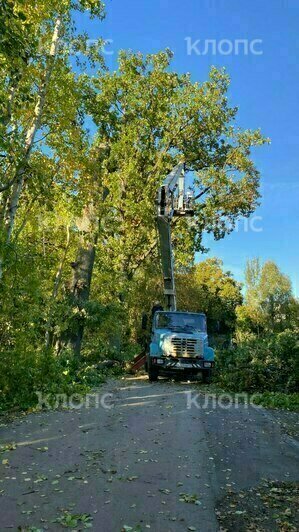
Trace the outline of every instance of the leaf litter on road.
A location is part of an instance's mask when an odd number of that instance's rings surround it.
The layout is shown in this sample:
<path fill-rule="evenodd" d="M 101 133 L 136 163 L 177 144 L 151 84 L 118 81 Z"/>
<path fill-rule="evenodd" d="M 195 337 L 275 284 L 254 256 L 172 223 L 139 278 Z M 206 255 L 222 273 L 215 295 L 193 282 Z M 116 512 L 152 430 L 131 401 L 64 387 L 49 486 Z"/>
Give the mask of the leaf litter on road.
<path fill-rule="evenodd" d="M 200 505 L 202 504 L 200 500 L 199 501 L 199 496 L 195 494 L 179 493 L 180 497 L 179 501 L 182 502 L 189 503 L 193 504 Z"/>

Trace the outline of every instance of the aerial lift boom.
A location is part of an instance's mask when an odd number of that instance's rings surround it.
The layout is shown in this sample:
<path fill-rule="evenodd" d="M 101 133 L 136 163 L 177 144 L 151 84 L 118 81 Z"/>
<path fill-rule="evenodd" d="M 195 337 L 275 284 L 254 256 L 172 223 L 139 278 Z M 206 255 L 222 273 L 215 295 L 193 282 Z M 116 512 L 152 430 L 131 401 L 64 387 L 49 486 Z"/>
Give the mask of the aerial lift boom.
<path fill-rule="evenodd" d="M 160 248 L 164 283 L 164 293 L 166 304 L 166 310 L 172 311 L 176 311 L 176 295 L 174 273 L 174 265 L 172 244 L 171 235 L 171 222 L 174 217 L 194 216 L 193 199 L 191 195 L 186 194 L 185 189 L 185 163 L 179 163 L 165 179 L 158 191 L 157 204 L 157 225 L 159 237 Z"/>
<path fill-rule="evenodd" d="M 214 350 L 209 347 L 206 322 L 206 316 L 202 313 L 198 313 L 182 311 L 177 311 L 172 241 L 171 234 L 171 225 L 174 217 L 194 216 L 194 199 L 193 194 L 185 191 L 185 165 L 181 161 L 165 179 L 159 189 L 157 199 L 157 222 L 163 275 L 166 310 L 153 307 L 151 326 L 150 341 L 143 353 L 136 357 L 132 370 L 137 371 L 144 363 L 148 373 L 150 381 L 156 381 L 159 375 L 167 375 L 171 374 L 178 375 L 184 374 L 193 375 L 202 372 L 204 382 L 209 382 L 211 370 L 214 365 Z M 146 325 L 142 328 L 146 330 Z"/>

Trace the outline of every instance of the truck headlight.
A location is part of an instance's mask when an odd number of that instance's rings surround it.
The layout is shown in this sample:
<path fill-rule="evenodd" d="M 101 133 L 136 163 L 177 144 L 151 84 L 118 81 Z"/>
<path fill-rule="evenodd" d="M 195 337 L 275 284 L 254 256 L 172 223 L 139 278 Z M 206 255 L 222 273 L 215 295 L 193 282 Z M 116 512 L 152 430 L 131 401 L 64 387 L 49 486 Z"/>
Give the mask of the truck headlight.
<path fill-rule="evenodd" d="M 170 339 L 169 338 L 165 338 L 163 342 L 162 347 L 163 354 L 165 354 L 167 356 L 172 355 L 172 343 Z"/>

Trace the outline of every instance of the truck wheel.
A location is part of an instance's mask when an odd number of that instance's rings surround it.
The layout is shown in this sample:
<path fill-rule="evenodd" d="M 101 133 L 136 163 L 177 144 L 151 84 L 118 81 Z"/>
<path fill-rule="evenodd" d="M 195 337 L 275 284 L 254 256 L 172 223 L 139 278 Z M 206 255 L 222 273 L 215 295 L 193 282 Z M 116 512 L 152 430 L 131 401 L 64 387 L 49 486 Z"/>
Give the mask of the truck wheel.
<path fill-rule="evenodd" d="M 154 368 L 149 367 L 148 373 L 149 379 L 149 381 L 154 382 L 158 380 L 158 370 Z"/>
<path fill-rule="evenodd" d="M 206 369 L 202 371 L 202 377 L 203 383 L 208 384 L 212 383 L 211 382 L 211 380 L 212 374 L 211 369 Z"/>

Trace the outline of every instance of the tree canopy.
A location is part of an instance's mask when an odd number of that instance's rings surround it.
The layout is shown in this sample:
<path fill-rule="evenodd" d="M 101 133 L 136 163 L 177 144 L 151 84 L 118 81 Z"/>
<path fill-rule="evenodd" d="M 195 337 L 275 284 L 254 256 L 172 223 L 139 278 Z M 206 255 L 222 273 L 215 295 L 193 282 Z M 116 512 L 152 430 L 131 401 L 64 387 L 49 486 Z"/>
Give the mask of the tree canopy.
<path fill-rule="evenodd" d="M 272 261 L 267 261 L 262 265 L 258 259 L 253 259 L 248 261 L 245 274 L 246 282 L 246 296 L 244 306 L 238 309 L 238 323 L 241 330 L 246 330 L 261 333 L 264 331 L 282 331 L 286 328 L 291 327 L 298 326 L 298 304 L 293 295 L 292 286 L 289 278 L 279 270 L 278 266 Z"/>
<path fill-rule="evenodd" d="M 241 284 L 235 281 L 229 272 L 223 271 L 223 264 L 221 260 L 214 258 L 197 263 L 188 273 L 183 273 L 178 276 L 178 299 L 180 308 L 196 312 L 204 312 L 208 318 L 208 328 L 209 332 L 233 332 L 236 322 L 236 307 L 240 305 L 243 299 L 241 291 Z"/>
<path fill-rule="evenodd" d="M 19 380 L 24 380 L 23 390 L 33 389 L 42 372 L 50 376 L 52 371 L 66 381 L 70 372 L 65 368 L 74 358 L 76 365 L 97 361 L 110 353 L 120 356 L 137 351 L 141 313 L 150 309 L 154 301 L 162 296 L 159 252 L 157 246 L 155 207 L 157 190 L 166 174 L 181 160 L 185 161 L 196 200 L 195 216 L 191 223 L 181 219 L 173 227 L 176 269 L 181 278 L 188 274 L 188 292 L 180 294 L 182 304 L 193 308 L 192 290 L 196 291 L 197 305 L 202 305 L 214 323 L 221 321 L 229 328 L 234 328 L 234 308 L 241 300 L 239 285 L 222 268 L 220 261 L 208 261 L 194 267 L 195 252 L 204 252 L 203 235 L 206 231 L 219 240 L 232 231 L 237 220 L 252 213 L 259 203 L 259 173 L 252 159 L 251 149 L 268 142 L 259 130 L 242 130 L 237 124 L 237 108 L 230 105 L 228 95 L 230 79 L 225 70 L 212 67 L 207 80 L 194 82 L 189 75 L 176 73 L 172 67 L 172 52 L 167 50 L 147 55 L 125 51 L 120 52 L 117 71 L 109 71 L 105 66 L 101 52 L 103 39 L 88 47 L 88 35 L 78 33 L 74 24 L 74 13 L 77 9 L 101 20 L 104 14 L 102 1 L 94 0 L 25 2 L 19 0 L 0 3 L 0 19 L 1 34 L 0 65 L 1 122 L 0 127 L 0 286 L 2 306 L 0 314 L 0 355 L 3 367 L 1 386 L 3 396 L 13 398 Z"/>

